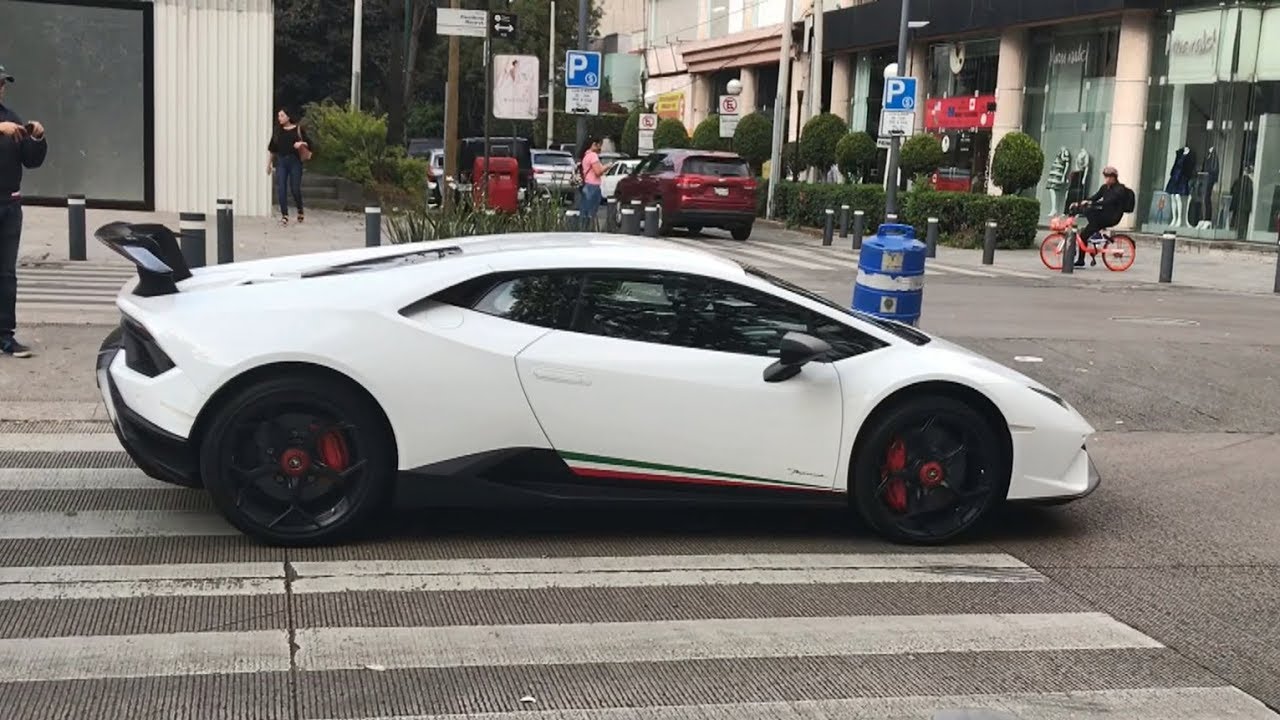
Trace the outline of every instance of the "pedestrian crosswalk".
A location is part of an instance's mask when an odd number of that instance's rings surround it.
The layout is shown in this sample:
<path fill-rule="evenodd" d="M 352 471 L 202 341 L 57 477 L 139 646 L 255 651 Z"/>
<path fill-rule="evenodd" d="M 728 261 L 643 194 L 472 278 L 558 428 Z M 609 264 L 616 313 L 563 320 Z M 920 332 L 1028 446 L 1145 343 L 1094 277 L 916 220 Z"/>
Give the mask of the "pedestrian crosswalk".
<path fill-rule="evenodd" d="M 881 545 L 844 529 L 843 521 L 803 519 L 804 530 L 776 532 L 758 518 L 723 531 L 703 517 L 686 525 L 649 516 L 627 521 L 569 516 L 550 533 L 535 513 L 486 523 L 482 512 L 451 524 L 439 513 L 399 534 L 337 548 L 284 550 L 253 544 L 218 518 L 204 493 L 155 482 L 136 471 L 103 422 L 81 421 L 73 434 L 41 434 L 35 424 L 0 426 L 0 713 L 5 719 L 216 718 L 578 720 L 926 719 L 955 708 L 1000 710 L 1022 720 L 1118 717 L 1136 719 L 1276 718 L 1262 704 L 1142 632 L 1101 613 L 1013 556 L 984 549 L 918 549 Z"/>
<path fill-rule="evenodd" d="M 119 263 L 84 262 L 70 263 L 62 263 L 21 266 L 18 270 L 18 302 L 25 306 L 53 306 L 63 309 L 69 309 L 77 307 L 109 309 L 115 305 L 115 299 L 124 283 L 137 275 L 131 266 Z"/>

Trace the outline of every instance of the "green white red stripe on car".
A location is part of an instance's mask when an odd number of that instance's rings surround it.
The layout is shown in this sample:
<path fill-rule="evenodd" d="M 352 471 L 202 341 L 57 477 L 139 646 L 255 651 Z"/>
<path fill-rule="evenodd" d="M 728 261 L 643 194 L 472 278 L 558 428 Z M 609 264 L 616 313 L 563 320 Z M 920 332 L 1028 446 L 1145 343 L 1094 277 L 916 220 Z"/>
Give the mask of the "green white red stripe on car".
<path fill-rule="evenodd" d="M 747 486 L 788 490 L 820 492 L 830 492 L 831 488 L 819 487 L 801 483 L 733 473 L 652 462 L 564 451 L 558 451 L 561 457 L 575 474 L 582 477 L 632 481 L 642 481 L 687 484 L 691 485 L 736 487 Z"/>

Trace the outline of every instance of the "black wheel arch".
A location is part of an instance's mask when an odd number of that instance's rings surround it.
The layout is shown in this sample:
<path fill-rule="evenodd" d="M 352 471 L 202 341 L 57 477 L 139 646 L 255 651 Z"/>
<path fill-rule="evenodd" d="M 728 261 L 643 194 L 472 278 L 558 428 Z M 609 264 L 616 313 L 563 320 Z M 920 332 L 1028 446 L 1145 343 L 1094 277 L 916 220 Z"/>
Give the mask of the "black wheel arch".
<path fill-rule="evenodd" d="M 945 380 L 931 380 L 911 384 L 900 388 L 884 398 L 875 406 L 861 425 L 852 447 L 847 475 L 847 487 L 852 488 L 859 453 L 866 436 L 879 418 L 898 404 L 912 398 L 934 396 L 947 397 L 964 403 L 974 409 L 988 421 L 995 436 L 999 438 L 1004 479 L 1006 483 L 1011 479 L 1013 457 L 1012 438 L 1006 418 L 993 401 L 981 392 L 969 386 Z"/>
<path fill-rule="evenodd" d="M 199 412 L 188 435 L 188 449 L 198 458 L 205 433 L 215 417 L 231 398 L 245 388 L 276 377 L 309 377 L 320 381 L 341 384 L 364 398 L 375 411 L 381 423 L 394 457 L 398 463 L 399 451 L 394 429 L 381 403 L 362 385 L 345 373 L 324 365 L 302 361 L 280 361 L 254 367 L 230 379 L 211 395 Z"/>

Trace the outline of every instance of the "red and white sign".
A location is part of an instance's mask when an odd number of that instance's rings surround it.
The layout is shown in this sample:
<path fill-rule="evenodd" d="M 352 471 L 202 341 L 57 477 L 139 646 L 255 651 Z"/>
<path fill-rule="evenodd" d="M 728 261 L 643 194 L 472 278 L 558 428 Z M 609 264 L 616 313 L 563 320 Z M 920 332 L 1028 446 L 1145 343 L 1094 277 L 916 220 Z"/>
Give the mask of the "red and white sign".
<path fill-rule="evenodd" d="M 653 141 L 654 133 L 659 122 L 659 115 L 655 113 L 644 113 L 639 116 L 638 143 L 638 148 L 641 153 L 653 152 Z"/>
<path fill-rule="evenodd" d="M 738 114 L 738 101 L 736 96 L 730 95 L 720 95 L 719 115 L 734 115 Z"/>
<path fill-rule="evenodd" d="M 652 131 L 656 130 L 658 124 L 659 118 L 658 114 L 647 113 L 639 115 L 639 129 L 642 131 Z"/>
<path fill-rule="evenodd" d="M 924 119 L 924 127 L 929 130 L 940 129 L 988 129 L 993 128 L 996 110 L 996 95 L 981 95 L 977 96 L 946 98 L 942 99 L 931 98 L 926 101 Z"/>
<path fill-rule="evenodd" d="M 718 104 L 719 134 L 721 138 L 733 138 L 738 122 L 739 102 L 737 97 L 733 95 L 720 95 Z"/>

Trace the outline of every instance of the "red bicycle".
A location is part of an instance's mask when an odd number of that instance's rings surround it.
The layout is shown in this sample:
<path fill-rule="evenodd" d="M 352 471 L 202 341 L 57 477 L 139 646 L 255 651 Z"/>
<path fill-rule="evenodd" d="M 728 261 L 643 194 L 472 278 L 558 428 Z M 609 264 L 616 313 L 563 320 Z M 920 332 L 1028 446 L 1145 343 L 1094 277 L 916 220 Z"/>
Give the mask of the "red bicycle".
<path fill-rule="evenodd" d="M 1076 245 L 1076 257 L 1090 256 L 1092 266 L 1097 264 L 1097 256 L 1101 254 L 1104 265 L 1111 271 L 1123 271 L 1131 267 L 1136 257 L 1136 243 L 1127 235 L 1104 230 L 1087 240 L 1081 239 L 1081 232 L 1077 227 L 1077 220 L 1083 213 L 1075 213 L 1069 216 L 1054 216 L 1050 222 L 1051 233 L 1041 242 L 1040 255 L 1043 264 L 1050 270 L 1060 271 L 1067 242 L 1074 241 Z"/>

